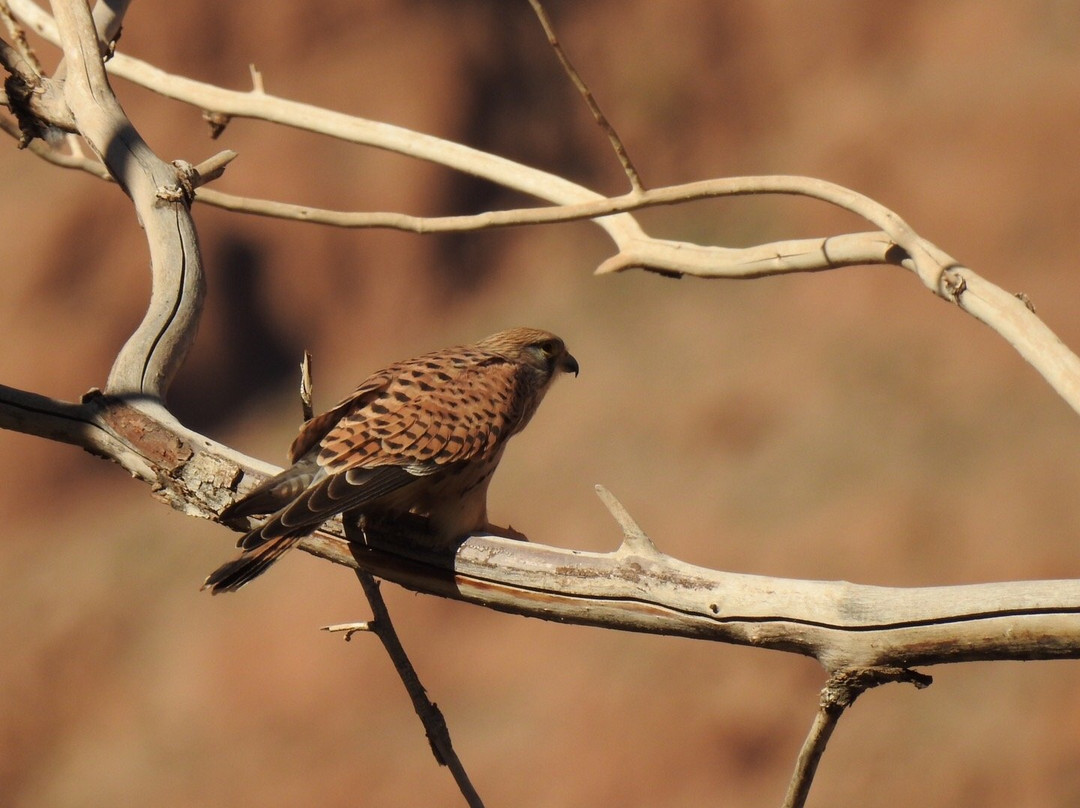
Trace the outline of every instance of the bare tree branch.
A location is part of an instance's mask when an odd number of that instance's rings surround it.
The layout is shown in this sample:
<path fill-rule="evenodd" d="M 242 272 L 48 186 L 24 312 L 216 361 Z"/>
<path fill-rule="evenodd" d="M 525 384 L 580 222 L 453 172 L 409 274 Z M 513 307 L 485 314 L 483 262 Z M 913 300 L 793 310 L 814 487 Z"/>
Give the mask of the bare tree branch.
<path fill-rule="evenodd" d="M 891 263 L 912 270 L 928 290 L 963 309 L 995 330 L 1038 370 L 1075 411 L 1080 412 L 1080 361 L 1023 301 L 989 283 L 913 232 L 903 219 L 876 201 L 849 189 L 816 178 L 784 176 L 723 178 L 637 192 L 609 199 L 556 176 L 425 135 L 269 96 L 265 92 L 237 93 L 173 76 L 119 53 L 109 62 L 109 69 L 164 95 L 241 116 L 255 117 L 411 155 L 471 173 L 555 203 L 555 207 L 488 213 L 467 217 L 420 218 L 394 213 L 360 214 L 337 213 L 228 196 L 209 189 L 199 195 L 232 209 L 351 226 L 395 227 L 420 232 L 594 219 L 614 239 L 620 251 L 597 268 L 599 274 L 639 267 L 667 274 L 720 278 L 746 278 L 786 272 L 816 271 L 859 263 Z M 883 234 L 872 233 L 787 242 L 737 249 L 657 239 L 646 235 L 628 212 L 657 205 L 683 204 L 691 200 L 755 194 L 785 194 L 814 198 L 853 212 L 880 228 Z M 30 0 L 9 0 L 17 16 L 48 39 L 56 34 L 52 20 Z M 164 300 L 152 310 L 164 314 L 171 312 Z M 190 297 L 181 294 L 181 312 L 188 311 Z M 177 327 L 167 333 L 190 333 L 192 328 Z M 145 336 L 157 333 L 144 322 Z M 201 270 L 193 273 L 201 283 Z"/>
<path fill-rule="evenodd" d="M 915 666 L 978 660 L 1080 658 L 1080 581 L 1030 581 L 922 588 L 887 588 L 840 582 L 791 580 L 718 571 L 687 564 L 633 540 L 611 553 L 592 553 L 485 535 L 472 535 L 451 555 L 432 555 L 409 533 L 372 535 L 369 547 L 350 544 L 342 537 L 340 525 L 331 524 L 299 545 L 309 553 L 419 591 L 542 619 L 632 631 L 690 637 L 798 653 L 815 658 L 829 671 L 861 667 Z M 0 426 L 78 445 L 115 460 L 152 486 L 154 495 L 188 514 L 214 519 L 244 477 L 261 479 L 276 469 L 176 426 L 169 418 L 158 420 L 120 399 L 92 392 L 80 406 L 0 387 Z"/>
<path fill-rule="evenodd" d="M 796 766 L 781 808 L 803 808 L 823 753 L 842 714 L 865 690 L 892 682 L 907 682 L 920 689 L 929 686 L 932 681 L 931 677 L 906 668 L 887 667 L 883 668 L 845 669 L 832 674 L 821 692 L 818 708 L 809 733 L 798 756 Z"/>
<path fill-rule="evenodd" d="M 585 82 L 571 62 L 559 42 L 548 14 L 539 0 L 528 0 L 544 31 L 549 43 L 565 72 L 585 102 L 597 123 L 608 138 L 629 180 L 633 190 L 639 192 L 644 190 L 644 186 L 636 169 L 620 137 L 601 110 L 598 103 Z"/>
<path fill-rule="evenodd" d="M 167 73 L 145 62 L 118 52 L 108 63 L 108 71 L 164 96 L 226 116 L 258 119 L 377 148 L 440 164 L 499 184 L 532 196 L 561 204 L 600 199 L 601 195 L 559 176 L 462 145 L 381 122 L 372 121 L 273 96 L 258 87 L 250 92 L 233 91 Z M 31 0 L 9 0 L 13 12 L 26 25 L 48 41 L 57 44 L 59 39 L 54 20 Z M 641 229 L 631 217 L 609 217 L 599 223 L 617 242 L 639 234 Z"/>
<path fill-rule="evenodd" d="M 104 393 L 92 390 L 78 405 L 0 386 L 0 427 L 71 443 L 115 462 L 150 484 L 155 495 L 188 514 L 214 519 L 235 490 L 275 470 L 180 426 L 161 401 L 196 332 L 205 288 L 198 246 L 188 208 L 194 199 L 245 212 L 352 227 L 389 227 L 421 233 L 591 219 L 610 235 L 618 251 L 596 269 L 600 275 L 636 267 L 676 276 L 747 278 L 871 263 L 898 265 L 914 273 L 926 288 L 990 326 L 1014 347 L 1080 413 L 1080 361 L 1035 314 L 1028 300 L 992 285 L 914 232 L 895 212 L 850 189 L 808 177 L 735 177 L 645 191 L 620 140 L 563 52 L 539 3 L 531 1 L 553 47 L 621 158 L 633 191 L 610 199 L 555 175 L 409 130 L 348 116 L 269 95 L 253 67 L 251 92 L 234 92 L 170 75 L 118 53 L 107 69 L 157 92 L 206 109 L 221 126 L 232 116 L 258 118 L 440 163 L 546 200 L 551 206 L 448 217 L 326 211 L 197 188 L 220 175 L 234 155 L 226 151 L 197 166 L 162 162 L 142 141 L 113 95 L 101 57 L 118 33 L 127 0 L 101 3 L 92 16 L 84 0 L 54 0 L 55 21 L 30 0 L 9 0 L 17 18 L 63 49 L 67 82 L 45 79 L 17 24 L 8 26 L 16 45 L 0 42 L 0 62 L 11 74 L 5 95 L 22 128 L 5 120 L 2 128 L 49 160 L 102 175 L 102 164 L 131 198 L 150 245 L 154 290 L 145 319 L 116 359 Z M 613 495 L 601 488 L 598 492 L 625 534 L 619 547 L 610 553 L 589 553 L 485 535 L 470 536 L 452 553 L 434 554 L 406 532 L 368 535 L 366 543 L 347 541 L 339 525 L 328 525 L 300 545 L 308 552 L 355 570 L 376 615 L 370 624 L 391 655 L 426 726 L 437 759 L 450 764 L 470 805 L 481 804 L 453 751 L 442 717 L 426 696 L 397 639 L 373 574 L 414 590 L 548 620 L 749 645 L 812 656 L 831 674 L 784 805 L 803 806 L 823 750 L 841 714 L 863 690 L 890 681 L 929 682 L 911 666 L 977 660 L 1080 658 L 1080 581 L 1035 581 L 908 589 L 734 574 L 693 566 L 662 553 Z M 750 194 L 787 194 L 813 198 L 860 215 L 879 230 L 736 249 L 660 239 L 646 234 L 631 213 L 647 207 Z M 48 134 L 49 126 L 80 132 L 102 163 L 30 140 Z"/>
<path fill-rule="evenodd" d="M 64 84 L 64 96 L 74 116 L 80 132 L 131 199 L 149 242 L 153 282 L 151 301 L 146 317 L 119 353 L 105 388 L 113 395 L 138 395 L 161 398 L 185 357 L 197 329 L 205 287 L 196 233 L 188 209 L 188 201 L 181 192 L 176 169 L 158 159 L 131 125 L 112 92 L 101 61 L 96 30 L 87 5 L 79 0 L 58 0 L 54 3 L 58 32 L 70 73 Z"/>
<path fill-rule="evenodd" d="M 368 572 L 358 569 L 355 572 L 373 612 L 373 620 L 366 625 L 366 630 L 376 634 L 399 674 L 416 711 L 422 722 L 434 757 L 440 765 L 448 767 L 468 805 L 472 808 L 483 808 L 483 803 L 453 746 L 445 718 L 436 704 L 428 698 L 425 690 L 401 643 L 380 590 L 378 581 Z"/>

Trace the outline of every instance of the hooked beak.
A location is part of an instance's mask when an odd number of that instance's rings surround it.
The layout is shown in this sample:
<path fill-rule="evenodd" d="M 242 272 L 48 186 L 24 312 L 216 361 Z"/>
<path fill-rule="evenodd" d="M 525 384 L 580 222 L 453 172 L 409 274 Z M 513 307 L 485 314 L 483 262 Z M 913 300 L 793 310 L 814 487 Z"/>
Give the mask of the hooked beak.
<path fill-rule="evenodd" d="M 579 365 L 576 359 L 569 353 L 565 353 L 559 364 L 559 369 L 564 372 L 571 373 L 578 377 L 579 369 Z"/>

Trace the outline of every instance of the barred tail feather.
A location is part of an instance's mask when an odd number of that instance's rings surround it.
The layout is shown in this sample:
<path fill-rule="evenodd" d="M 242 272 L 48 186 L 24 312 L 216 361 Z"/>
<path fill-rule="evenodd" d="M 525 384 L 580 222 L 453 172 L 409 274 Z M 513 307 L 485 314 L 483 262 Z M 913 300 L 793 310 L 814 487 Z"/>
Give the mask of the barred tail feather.
<path fill-rule="evenodd" d="M 212 594 L 235 591 L 262 574 L 283 554 L 300 542 L 301 536 L 285 536 L 273 539 L 244 552 L 240 557 L 226 563 L 211 573 L 203 584 L 202 589 L 210 589 Z"/>

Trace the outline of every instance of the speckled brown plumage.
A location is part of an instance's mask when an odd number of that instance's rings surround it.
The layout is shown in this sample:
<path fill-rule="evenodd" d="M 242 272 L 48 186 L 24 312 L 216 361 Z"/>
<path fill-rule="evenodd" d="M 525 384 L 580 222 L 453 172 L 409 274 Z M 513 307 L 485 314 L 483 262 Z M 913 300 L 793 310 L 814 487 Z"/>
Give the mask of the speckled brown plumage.
<path fill-rule="evenodd" d="M 303 425 L 288 454 L 292 465 L 222 512 L 222 520 L 262 513 L 272 514 L 264 523 L 240 538 L 241 556 L 217 569 L 203 584 L 215 593 L 236 590 L 266 570 L 275 560 L 323 522 L 342 512 L 348 519 L 370 514 L 387 517 L 409 512 L 425 517 L 435 541 L 448 543 L 487 526 L 486 491 L 508 439 L 526 426 L 557 374 L 578 371 L 578 364 L 559 337 L 538 329 L 518 328 L 496 333 L 473 345 L 450 348 L 393 364 L 367 378 L 350 396 L 328 411 Z"/>

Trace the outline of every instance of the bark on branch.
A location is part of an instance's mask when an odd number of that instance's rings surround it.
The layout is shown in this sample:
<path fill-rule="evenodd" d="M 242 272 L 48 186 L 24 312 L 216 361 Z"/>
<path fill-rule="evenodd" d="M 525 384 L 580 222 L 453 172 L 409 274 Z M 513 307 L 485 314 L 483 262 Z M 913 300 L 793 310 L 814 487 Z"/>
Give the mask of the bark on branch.
<path fill-rule="evenodd" d="M 1071 657 L 1080 655 L 1080 584 L 1067 581 L 898 590 L 834 582 L 790 581 L 706 570 L 666 556 L 636 534 L 611 554 L 584 553 L 490 537 L 470 537 L 452 558 L 429 558 L 349 545 L 330 531 L 305 542 L 308 551 L 416 589 L 544 618 L 624 629 L 677 634 L 793 651 L 815 657 L 830 671 L 854 666 L 911 665 L 960 660 Z M 1074 407 L 1080 410 L 1080 362 L 1022 301 L 983 280 L 916 235 L 894 212 L 851 190 L 806 177 L 734 178 L 634 193 L 610 200 L 541 172 L 451 149 L 426 137 L 410 141 L 395 129 L 378 145 L 403 149 L 411 141 L 420 155 L 474 169 L 486 166 L 501 182 L 569 205 L 552 219 L 617 214 L 600 220 L 620 245 L 620 254 L 600 271 L 638 266 L 718 278 L 841 266 L 871 257 L 910 268 L 928 288 L 993 326 L 1033 363 Z M 146 319 L 118 357 L 104 394 L 93 394 L 80 406 L 0 389 L 0 425 L 75 443 L 117 461 L 153 486 L 158 494 L 183 511 L 213 518 L 243 474 L 264 475 L 268 468 L 181 427 L 158 400 L 186 352 L 201 311 L 203 283 L 197 243 L 187 208 L 192 184 L 185 173 L 155 157 L 127 120 L 111 92 L 100 57 L 98 35 L 84 2 L 57 0 L 57 30 L 35 10 L 26 19 L 62 42 L 70 75 L 64 94 L 78 127 L 135 204 L 151 245 L 155 287 Z M 818 240 L 734 251 L 644 237 L 627 210 L 649 204 L 674 204 L 694 197 L 780 192 L 811 196 L 858 213 L 883 231 Z M 224 94 L 221 101 L 236 104 L 242 95 L 267 119 L 282 115 L 282 100 L 267 106 L 264 92 Z M 352 121 L 371 138 L 382 130 Z M 111 67 L 125 65 L 118 54 Z"/>
<path fill-rule="evenodd" d="M 105 388 L 111 393 L 161 398 L 181 365 L 197 330 L 205 288 L 196 232 L 189 213 L 190 198 L 177 168 L 159 159 L 133 127 L 114 96 L 102 62 L 98 34 L 88 6 L 78 0 L 58 0 L 52 4 L 67 71 L 63 94 L 79 131 L 133 203 L 149 245 L 153 281 L 151 302 L 144 320 L 117 356 Z"/>
<path fill-rule="evenodd" d="M 582 552 L 486 535 L 468 537 L 454 552 L 434 556 L 408 534 L 367 536 L 369 544 L 348 543 L 333 524 L 300 544 L 310 553 L 357 570 L 370 593 L 377 589 L 371 575 L 420 591 L 526 616 L 629 631 L 676 635 L 797 653 L 816 658 L 832 675 L 785 804 L 802 805 L 819 756 L 840 714 L 862 690 L 886 681 L 926 682 L 911 667 L 974 660 L 1080 658 L 1080 581 L 1032 581 L 929 588 L 885 588 L 840 582 L 791 580 L 724 572 L 691 565 L 662 553 L 611 494 L 599 491 L 623 532 L 623 541 L 610 553 Z M 844 187 L 807 177 L 735 177 L 646 190 L 613 135 L 634 190 L 611 199 L 557 176 L 436 138 L 270 96 L 257 78 L 252 92 L 237 93 L 166 74 L 147 64 L 117 53 L 108 69 L 158 92 L 213 111 L 222 124 L 231 116 L 248 116 L 388 149 L 470 173 L 551 202 L 551 207 L 436 218 L 390 213 L 337 213 L 203 191 L 200 197 L 237 210 L 358 227 L 394 227 L 426 232 L 591 219 L 608 233 L 619 251 L 596 270 L 600 274 L 640 267 L 665 274 L 735 279 L 830 269 L 857 264 L 891 264 L 910 270 L 928 290 L 997 330 L 1080 413 L 1080 360 L 1037 318 L 1027 299 L 1002 291 L 918 236 L 898 215 L 873 200 Z M 123 113 L 109 85 L 101 53 L 115 39 L 127 2 L 100 5 L 95 20 L 83 0 L 55 0 L 53 19 L 29 0 L 8 0 L 20 19 L 63 48 L 65 81 L 45 79 L 23 52 L 0 41 L 0 62 L 10 71 L 6 102 L 19 113 L 19 139 L 40 136 L 49 126 L 79 132 L 132 201 L 149 243 L 154 289 L 145 319 L 117 357 L 104 391 L 92 391 L 76 404 L 0 386 L 0 427 L 71 443 L 118 463 L 151 486 L 155 495 L 187 514 L 214 519 L 239 488 L 276 470 L 181 426 L 161 401 L 195 334 L 205 292 L 198 243 L 188 209 L 202 183 L 218 175 L 232 156 L 226 152 L 196 168 L 180 161 L 169 165 L 153 154 Z M 645 207 L 748 194 L 788 194 L 813 198 L 858 214 L 878 230 L 735 249 L 659 239 L 645 234 L 632 213 Z M 51 160 L 90 170 L 98 164 L 53 150 L 41 150 Z"/>
<path fill-rule="evenodd" d="M 530 617 L 623 630 L 690 637 L 793 652 L 816 658 L 829 672 L 851 668 L 902 667 L 980 660 L 1080 658 L 1080 581 L 1031 581 L 920 588 L 888 588 L 837 581 L 803 581 L 719 571 L 692 565 L 664 554 L 623 517 L 624 541 L 609 553 L 586 552 L 486 535 L 472 535 L 451 556 L 426 554 L 407 534 L 375 536 L 371 546 L 349 544 L 335 524 L 304 541 L 300 547 L 312 554 L 416 590 Z M 152 486 L 154 495 L 188 514 L 214 519 L 246 476 L 260 480 L 274 469 L 149 414 L 125 400 L 94 392 L 79 405 L 0 387 L 0 426 L 71 443 L 113 460 Z"/>
<path fill-rule="evenodd" d="M 233 117 L 250 117 L 403 154 L 465 172 L 553 203 L 553 207 L 485 213 L 460 217 L 419 217 L 387 212 L 344 213 L 234 196 L 207 189 L 198 195 L 234 210 L 353 227 L 392 227 L 421 233 L 590 219 L 607 233 L 619 250 L 596 269 L 599 274 L 642 268 L 668 275 L 742 279 L 794 272 L 812 272 L 859 264 L 890 264 L 910 270 L 933 294 L 956 305 L 996 331 L 1034 367 L 1076 412 L 1080 413 L 1080 360 L 1036 315 L 1026 298 L 1002 290 L 918 235 L 894 211 L 852 190 L 812 177 L 772 176 L 718 178 L 608 198 L 559 176 L 425 134 L 272 96 L 259 86 L 249 92 L 235 92 L 167 73 L 119 52 L 108 62 L 109 71 L 165 96 Z M 683 204 L 693 200 L 755 194 L 782 194 L 809 197 L 853 212 L 880 231 L 778 242 L 739 249 L 663 239 L 647 235 L 631 212 L 649 206 Z M 181 276 L 190 288 L 178 295 L 169 295 L 155 274 L 155 299 L 146 320 L 117 364 L 115 389 L 126 389 L 156 374 L 167 380 L 170 361 L 183 352 L 179 343 L 195 326 L 183 322 L 200 292 L 201 268 L 193 263 Z M 7 0 L 17 18 L 50 42 L 60 42 L 56 22 L 31 0 Z M 138 363 L 150 359 L 145 370 Z"/>

